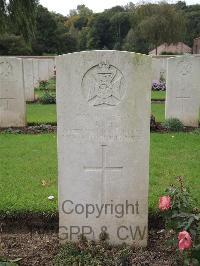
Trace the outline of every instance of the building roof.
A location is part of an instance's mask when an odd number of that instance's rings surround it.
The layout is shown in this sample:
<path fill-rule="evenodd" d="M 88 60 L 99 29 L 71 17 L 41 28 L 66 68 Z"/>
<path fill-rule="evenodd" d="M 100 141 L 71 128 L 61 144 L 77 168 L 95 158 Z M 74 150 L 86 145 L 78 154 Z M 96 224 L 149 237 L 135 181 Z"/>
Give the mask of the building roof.
<path fill-rule="evenodd" d="M 184 54 L 186 53 L 190 53 L 192 52 L 192 48 L 189 47 L 189 46 L 182 42 L 179 42 L 175 44 L 171 43 L 171 44 L 164 43 L 157 47 L 157 54 L 159 55 L 163 52 L 181 53 L 180 54 L 182 53 Z M 148 53 L 151 55 L 156 54 L 156 49 L 154 49 Z"/>

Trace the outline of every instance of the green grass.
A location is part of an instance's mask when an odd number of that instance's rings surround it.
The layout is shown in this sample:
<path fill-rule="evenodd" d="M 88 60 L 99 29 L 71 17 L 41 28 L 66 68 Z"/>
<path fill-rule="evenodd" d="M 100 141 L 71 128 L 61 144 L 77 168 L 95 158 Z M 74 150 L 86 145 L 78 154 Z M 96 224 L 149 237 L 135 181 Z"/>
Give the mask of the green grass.
<path fill-rule="evenodd" d="M 152 103 L 151 106 L 151 113 L 155 116 L 156 120 L 156 122 L 164 122 L 165 120 L 165 106 L 164 102 L 163 104 Z"/>
<path fill-rule="evenodd" d="M 1 168 L 0 177 L 0 193 L 1 197 L 0 204 L 0 211 L 22 212 L 33 211 L 33 212 L 42 211 L 50 212 L 56 210 L 56 201 L 52 202 L 48 200 L 48 195 L 57 195 L 57 173 L 56 150 L 56 135 L 51 134 L 47 135 L 0 135 L 0 148 L 1 146 L 0 161 Z M 42 179 L 48 182 L 49 186 L 42 186 Z"/>
<path fill-rule="evenodd" d="M 166 94 L 166 92 L 164 91 L 152 91 L 151 94 L 151 99 L 154 100 L 165 100 Z"/>
<path fill-rule="evenodd" d="M 0 172 L 0 193 L 1 197 L 0 204 L 0 212 L 9 212 L 13 213 L 28 212 L 53 212 L 57 211 L 57 200 L 48 201 L 48 195 L 53 195 L 57 198 L 57 166 L 56 143 L 56 137 L 54 134 L 36 135 L 26 135 L 0 134 L 0 145 L 1 149 L 0 158 L 1 171 Z M 163 194 L 166 187 L 175 181 L 175 176 L 185 175 L 186 185 L 189 186 L 193 196 L 197 199 L 198 205 L 200 208 L 200 199 L 199 195 L 200 185 L 200 180 L 199 176 L 200 170 L 200 135 L 192 133 L 187 133 L 161 134 L 153 133 L 151 136 L 150 175 L 150 183 L 149 206 L 155 211 L 157 207 L 158 197 Z"/>
<path fill-rule="evenodd" d="M 27 122 L 30 123 L 40 124 L 44 123 L 55 123 L 57 118 L 56 117 L 56 105 L 54 104 L 42 105 L 44 104 L 27 104 Z"/>
<path fill-rule="evenodd" d="M 34 124 L 43 123 L 55 123 L 56 121 L 56 105 L 54 104 L 42 105 L 44 104 L 27 104 L 27 122 L 30 123 L 36 123 Z M 159 104 L 153 103 L 152 106 L 152 114 L 156 117 L 156 121 L 161 122 L 165 121 L 164 120 L 164 116 L 165 116 L 164 112 L 165 105 L 163 104 Z"/>
<path fill-rule="evenodd" d="M 151 133 L 151 143 L 150 166 L 150 207 L 155 209 L 159 195 L 163 192 L 166 187 L 175 182 L 175 177 L 180 176 L 185 177 L 185 183 L 187 187 L 189 187 L 193 197 L 197 200 L 198 206 L 200 208 L 200 199 L 199 195 L 200 187 L 200 162 L 199 164 L 200 156 L 200 134 L 188 133 L 181 133 L 165 134 Z"/>

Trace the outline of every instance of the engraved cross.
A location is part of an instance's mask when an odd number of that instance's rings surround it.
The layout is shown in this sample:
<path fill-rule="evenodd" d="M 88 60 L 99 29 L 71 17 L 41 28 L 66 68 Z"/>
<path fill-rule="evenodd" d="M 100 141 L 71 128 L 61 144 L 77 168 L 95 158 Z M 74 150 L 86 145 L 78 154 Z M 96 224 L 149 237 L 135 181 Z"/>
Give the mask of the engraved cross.
<path fill-rule="evenodd" d="M 0 101 L 4 101 L 2 102 L 6 101 L 6 108 L 8 111 L 9 107 L 8 109 L 9 100 L 14 100 L 16 98 L 10 98 L 6 97 L 4 98 L 0 98 Z"/>
<path fill-rule="evenodd" d="M 184 110 L 184 101 L 191 98 L 192 97 L 187 96 L 189 97 L 178 96 L 180 97 L 176 97 L 176 99 L 181 101 L 181 111 L 183 114 Z"/>
<path fill-rule="evenodd" d="M 107 166 L 106 161 L 106 145 L 101 145 L 101 165 L 97 167 L 84 167 L 84 170 L 88 172 L 98 172 L 98 170 L 101 174 L 101 197 L 102 201 L 105 200 L 105 196 L 104 193 L 106 185 L 105 178 L 106 180 L 106 174 L 108 171 L 115 172 L 117 171 L 118 172 L 122 173 L 123 166 Z"/>

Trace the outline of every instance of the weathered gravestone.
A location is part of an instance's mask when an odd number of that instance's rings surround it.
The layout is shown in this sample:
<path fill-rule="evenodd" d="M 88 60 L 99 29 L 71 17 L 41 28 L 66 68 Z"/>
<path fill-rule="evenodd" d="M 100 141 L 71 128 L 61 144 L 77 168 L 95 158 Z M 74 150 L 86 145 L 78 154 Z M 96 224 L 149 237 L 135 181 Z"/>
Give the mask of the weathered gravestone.
<path fill-rule="evenodd" d="M 34 87 L 38 87 L 39 85 L 39 63 L 38 62 L 39 60 L 34 58 L 33 61 L 33 68 L 34 82 Z"/>
<path fill-rule="evenodd" d="M 193 56 L 185 56 L 181 57 L 172 58 L 168 59 L 167 76 L 167 86 L 166 101 L 165 118 L 178 118 L 186 126 L 198 126 L 199 113 L 200 99 L 199 95 L 200 91 L 200 58 Z"/>
<path fill-rule="evenodd" d="M 31 59 L 23 59 L 23 72 L 24 80 L 25 96 L 25 100 L 28 101 L 33 101 L 35 100 L 34 85 L 34 75 L 33 60 Z"/>
<path fill-rule="evenodd" d="M 40 57 L 39 61 L 38 65 L 39 63 L 39 79 L 40 81 L 49 80 L 49 79 L 54 77 L 54 73 L 55 59 L 54 57 L 50 58 L 44 58 Z"/>
<path fill-rule="evenodd" d="M 49 60 L 49 79 L 54 77 L 55 65 L 55 58 L 51 58 L 47 60 Z"/>
<path fill-rule="evenodd" d="M 39 75 L 39 81 L 47 81 L 49 78 L 49 63 L 47 59 L 39 59 L 38 63 Z"/>
<path fill-rule="evenodd" d="M 124 242 L 142 246 L 147 245 L 148 193 L 149 159 L 150 111 L 151 58 L 144 55 L 126 52 L 112 51 L 90 51 L 59 56 L 56 60 L 57 74 L 57 102 L 58 124 L 58 147 L 59 181 L 60 238 L 62 243 L 68 240 L 76 240 L 78 236 L 83 233 L 90 239 L 97 240 L 100 233 L 106 232 L 111 242 L 117 244 Z"/>
<path fill-rule="evenodd" d="M 166 55 L 168 56 L 162 55 L 154 56 L 156 55 L 152 56 L 152 80 L 160 81 L 161 80 L 165 81 L 166 79 L 167 66 L 167 62 L 168 58 L 172 57 L 176 57 L 172 55 Z"/>
<path fill-rule="evenodd" d="M 21 59 L 4 57 L 0 57 L 0 127 L 20 127 L 25 126 L 25 107 L 26 109 L 25 102 L 24 88 L 23 79 L 23 67 Z"/>

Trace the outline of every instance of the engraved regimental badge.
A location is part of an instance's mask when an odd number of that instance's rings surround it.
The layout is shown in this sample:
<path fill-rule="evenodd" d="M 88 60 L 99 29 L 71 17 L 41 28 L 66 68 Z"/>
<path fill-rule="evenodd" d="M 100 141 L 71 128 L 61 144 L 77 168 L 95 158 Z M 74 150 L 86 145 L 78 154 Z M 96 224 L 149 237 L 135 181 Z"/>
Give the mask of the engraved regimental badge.
<path fill-rule="evenodd" d="M 83 92 L 88 101 L 88 103 L 94 106 L 114 106 L 120 103 L 123 96 L 125 92 L 124 82 L 124 78 L 120 70 L 106 62 L 101 62 L 101 63 L 93 67 L 87 71 L 83 78 L 82 82 L 82 86 Z"/>
<path fill-rule="evenodd" d="M 178 70 L 181 75 L 184 76 L 191 74 L 192 70 L 192 64 L 191 62 L 186 60 L 187 59 L 185 59 L 181 60 L 178 64 Z"/>
<path fill-rule="evenodd" d="M 5 61 L 0 61 L 0 77 L 5 78 L 7 78 L 10 74 L 12 70 L 12 67 L 9 62 Z"/>

